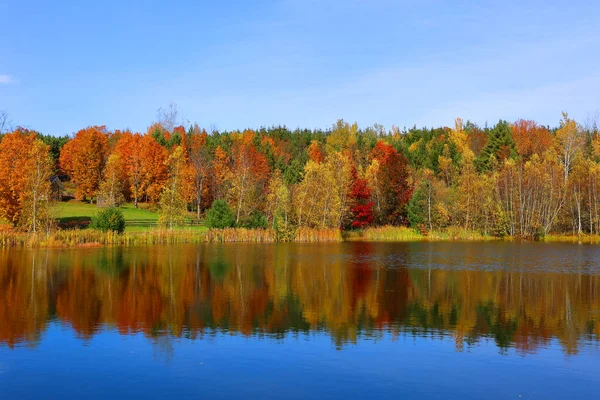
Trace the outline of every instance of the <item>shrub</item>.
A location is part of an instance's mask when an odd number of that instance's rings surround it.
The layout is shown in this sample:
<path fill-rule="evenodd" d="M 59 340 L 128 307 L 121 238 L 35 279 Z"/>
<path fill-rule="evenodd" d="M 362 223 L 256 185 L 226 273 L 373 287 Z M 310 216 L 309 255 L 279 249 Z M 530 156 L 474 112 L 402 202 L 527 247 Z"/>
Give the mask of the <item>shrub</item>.
<path fill-rule="evenodd" d="M 276 241 L 281 242 L 290 242 L 294 240 L 296 228 L 289 220 L 278 213 L 275 215 L 274 220 L 273 228 L 276 234 Z"/>
<path fill-rule="evenodd" d="M 426 199 L 427 183 L 422 181 L 417 187 L 407 205 L 407 215 L 410 226 L 414 228 L 418 228 L 422 226 L 427 222 L 429 222 L 427 216 L 427 197 Z"/>
<path fill-rule="evenodd" d="M 235 215 L 231 210 L 226 202 L 222 200 L 215 200 L 210 208 L 207 213 L 205 223 L 208 228 L 214 228 L 221 229 L 233 227 L 235 226 Z"/>
<path fill-rule="evenodd" d="M 119 233 L 123 233 L 125 228 L 125 220 L 123 214 L 119 209 L 113 208 L 106 208 L 98 212 L 92 219 L 90 226 L 91 228 L 106 232 L 111 231 Z"/>
<path fill-rule="evenodd" d="M 243 227 L 252 229 L 261 228 L 266 229 L 268 225 L 268 222 L 264 214 L 257 210 L 254 210 L 251 214 L 249 218 L 244 221 Z"/>

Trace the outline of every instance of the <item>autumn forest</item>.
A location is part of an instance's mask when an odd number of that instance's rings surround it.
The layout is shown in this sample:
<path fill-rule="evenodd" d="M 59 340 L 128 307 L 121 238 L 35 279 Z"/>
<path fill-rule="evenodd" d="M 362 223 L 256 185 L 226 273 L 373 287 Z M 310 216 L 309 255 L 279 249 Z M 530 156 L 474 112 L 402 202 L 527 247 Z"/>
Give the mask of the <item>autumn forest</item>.
<path fill-rule="evenodd" d="M 186 215 L 203 222 L 209 211 L 219 204 L 231 217 L 227 227 L 273 230 L 280 241 L 293 240 L 297 229 L 338 229 L 352 231 L 385 226 L 410 227 L 423 234 L 451 229 L 470 231 L 489 237 L 541 238 L 550 234 L 595 235 L 600 232 L 600 136 L 597 124 L 577 122 L 564 113 L 558 127 L 546 127 L 529 120 L 503 121 L 483 127 L 457 119 L 451 127 L 398 129 L 387 130 L 378 125 L 365 128 L 340 120 L 327 130 L 289 129 L 283 126 L 231 132 L 207 131 L 195 124 L 185 127 L 165 120 L 154 123 L 143 133 L 120 130 L 109 131 L 105 126 L 90 126 L 68 137 L 50 136 L 22 128 L 3 134 L 0 144 L 0 215 L 8 229 L 33 234 L 57 229 L 52 217 L 53 205 L 69 192 L 76 201 L 91 203 L 101 208 L 118 206 L 126 203 L 158 211 L 160 225 L 172 229 L 180 225 Z"/>

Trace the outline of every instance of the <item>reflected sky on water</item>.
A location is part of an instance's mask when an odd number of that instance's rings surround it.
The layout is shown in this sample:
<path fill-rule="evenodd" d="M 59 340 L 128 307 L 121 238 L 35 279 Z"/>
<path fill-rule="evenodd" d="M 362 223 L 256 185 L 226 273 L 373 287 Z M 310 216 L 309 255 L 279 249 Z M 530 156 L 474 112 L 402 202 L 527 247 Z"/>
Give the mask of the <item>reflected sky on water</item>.
<path fill-rule="evenodd" d="M 12 398 L 41 397 L 47 395 L 104 397 L 117 388 L 122 396 L 203 394 L 210 398 L 249 395 L 265 397 L 343 397 L 417 395 L 424 397 L 514 397 L 520 394 L 536 398 L 590 394 L 600 383 L 600 265 L 600 247 L 566 244 L 516 243 L 354 243 L 333 244 L 195 245 L 63 250 L 15 250 L 0 252 L 0 384 Z"/>

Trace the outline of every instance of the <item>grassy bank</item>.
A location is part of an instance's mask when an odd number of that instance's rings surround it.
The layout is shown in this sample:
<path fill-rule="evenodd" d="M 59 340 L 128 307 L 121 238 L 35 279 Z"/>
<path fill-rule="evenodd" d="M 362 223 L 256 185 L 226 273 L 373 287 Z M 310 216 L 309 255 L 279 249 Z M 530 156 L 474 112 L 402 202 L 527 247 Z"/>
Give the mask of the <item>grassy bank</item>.
<path fill-rule="evenodd" d="M 550 243 L 554 242 L 559 243 L 559 242 L 566 243 L 571 243 L 594 244 L 600 244 L 600 235 L 566 235 L 552 234 L 544 237 L 539 241 L 541 241 Z"/>
<path fill-rule="evenodd" d="M 600 235 L 577 235 L 551 234 L 538 239 L 507 236 L 501 238 L 488 235 L 484 235 L 479 232 L 452 227 L 441 230 L 436 230 L 429 232 L 425 235 L 412 228 L 406 227 L 384 226 L 382 227 L 375 227 L 362 230 L 344 232 L 344 240 L 351 241 L 395 241 L 399 242 L 422 241 L 491 241 L 495 240 L 512 241 L 529 241 L 577 243 L 600 244 Z"/>
<path fill-rule="evenodd" d="M 96 205 L 74 200 L 66 202 L 58 202 L 53 208 L 52 213 L 60 228 L 65 229 L 84 228 L 88 226 L 94 216 L 98 213 L 99 209 Z M 157 228 L 159 214 L 153 209 L 148 207 L 148 204 L 141 203 L 137 209 L 129 202 L 118 207 L 127 223 L 126 232 L 146 232 Z M 186 220 L 190 221 L 195 220 L 195 214 L 186 215 Z M 200 226 L 193 226 L 194 229 L 206 229 Z"/>
<path fill-rule="evenodd" d="M 204 235 L 196 229 L 186 229 L 184 228 L 172 231 L 157 228 L 138 232 L 126 232 L 122 234 L 118 234 L 113 232 L 106 232 L 90 229 L 58 230 L 53 232 L 48 235 L 44 234 L 32 236 L 25 233 L 5 231 L 0 232 L 0 247 L 47 247 L 51 248 L 72 247 L 91 247 L 121 245 L 168 244 L 183 243 L 201 243 L 204 239 Z"/>
<path fill-rule="evenodd" d="M 66 202 L 60 202 L 55 205 L 53 211 L 54 217 L 60 220 L 71 218 L 90 218 L 96 214 L 99 209 L 96 205 L 77 201 L 70 201 Z M 151 220 L 158 221 L 158 213 L 155 212 L 146 208 L 136 208 L 131 204 L 127 203 L 118 207 L 126 220 Z"/>
<path fill-rule="evenodd" d="M 32 236 L 25 233 L 7 229 L 0 230 L 0 248 L 19 247 L 40 247 L 55 248 L 78 247 L 122 246 L 162 244 L 204 243 L 274 243 L 278 241 L 276 232 L 271 229 L 247 229 L 243 228 L 211 229 L 204 227 L 180 227 L 172 231 L 164 228 L 144 228 L 128 231 L 120 235 L 112 232 L 103 232 L 91 229 L 56 230 L 47 235 Z M 337 229 L 322 229 L 298 228 L 290 242 L 331 242 L 354 241 L 394 242 L 443 241 L 477 241 L 500 240 L 516 240 L 512 237 L 500 238 L 481 235 L 480 233 L 458 229 L 447 229 L 443 231 L 433 231 L 425 235 L 411 228 L 386 226 L 360 230 L 343 232 Z M 546 242 L 585 243 L 600 243 L 600 235 L 549 235 L 540 240 Z"/>
<path fill-rule="evenodd" d="M 26 233 L 10 230 L 0 230 L 0 247 L 41 247 L 54 248 L 77 247 L 95 247 L 121 245 L 126 246 L 160 244 L 247 242 L 260 243 L 276 243 L 276 231 L 268 229 L 249 229 L 241 228 L 217 229 L 208 229 L 204 227 L 183 227 L 172 230 L 157 228 L 126 232 L 122 234 L 111 232 L 104 232 L 92 229 L 57 230 L 48 234 L 43 234 L 32 236 Z M 298 230 L 296 237 L 291 241 L 300 242 L 340 242 L 342 238 L 339 230 L 333 229 L 315 229 L 303 228 Z"/>
<path fill-rule="evenodd" d="M 392 226 L 382 226 L 353 231 L 348 231 L 344 233 L 344 239 L 350 241 L 396 241 L 400 242 L 417 241 L 471 241 L 494 240 L 500 240 L 496 237 L 483 235 L 479 232 L 466 230 L 458 228 L 449 228 L 442 230 L 436 230 L 423 234 L 413 228 Z"/>

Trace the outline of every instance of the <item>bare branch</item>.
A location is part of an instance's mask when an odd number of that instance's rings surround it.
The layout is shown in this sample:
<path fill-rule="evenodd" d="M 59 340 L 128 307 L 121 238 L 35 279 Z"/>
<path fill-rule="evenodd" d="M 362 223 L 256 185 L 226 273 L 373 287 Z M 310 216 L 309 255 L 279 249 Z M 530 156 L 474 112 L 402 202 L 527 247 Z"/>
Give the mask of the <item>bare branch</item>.
<path fill-rule="evenodd" d="M 8 132 L 12 130 L 12 121 L 10 120 L 8 112 L 4 111 L 5 110 L 0 110 L 0 134 L 2 134 Z"/>
<path fill-rule="evenodd" d="M 169 132 L 173 132 L 173 130 L 178 124 L 178 111 L 177 104 L 171 101 L 167 107 L 160 107 L 157 111 L 157 121 L 162 127 L 164 129 Z"/>

